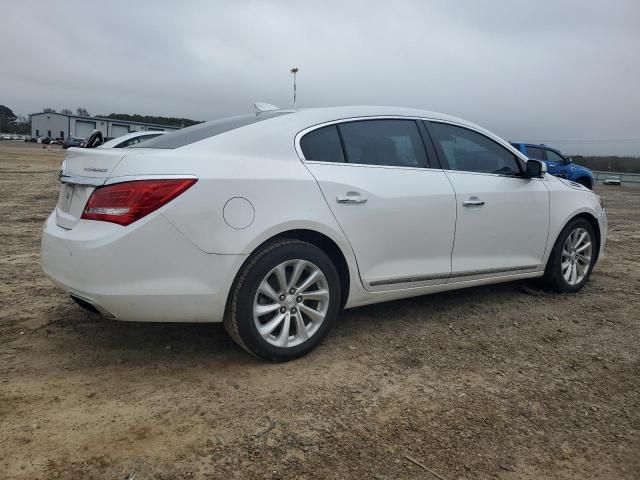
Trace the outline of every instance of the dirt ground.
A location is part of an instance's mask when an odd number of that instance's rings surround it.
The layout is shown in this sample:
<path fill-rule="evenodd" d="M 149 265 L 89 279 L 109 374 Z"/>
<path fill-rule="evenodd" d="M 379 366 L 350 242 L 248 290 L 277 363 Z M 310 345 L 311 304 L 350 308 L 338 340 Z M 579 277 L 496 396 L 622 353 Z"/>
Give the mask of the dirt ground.
<path fill-rule="evenodd" d="M 38 265 L 41 227 L 57 198 L 56 172 L 63 152 L 5 140 L 0 147 L 0 479 L 128 479 L 214 478 L 305 479 L 317 478 L 424 479 L 490 478 L 629 479 L 640 477 L 640 189 L 599 187 L 609 212 L 610 231 L 606 256 L 581 294 L 555 294 L 513 283 L 434 295 L 346 311 L 324 344 L 305 358 L 286 364 L 268 364 L 252 358 L 232 342 L 221 325 L 136 324 L 111 321 L 83 311 L 44 277 Z"/>

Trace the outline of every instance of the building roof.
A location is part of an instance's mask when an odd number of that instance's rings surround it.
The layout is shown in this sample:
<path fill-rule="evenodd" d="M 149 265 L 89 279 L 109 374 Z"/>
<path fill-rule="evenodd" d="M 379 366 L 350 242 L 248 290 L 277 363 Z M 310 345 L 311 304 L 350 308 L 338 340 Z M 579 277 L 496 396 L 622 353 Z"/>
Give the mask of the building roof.
<path fill-rule="evenodd" d="M 177 129 L 182 128 L 179 126 L 163 124 L 157 124 L 145 122 L 141 122 L 102 117 L 84 116 L 71 114 L 67 114 L 56 112 L 39 112 L 28 115 L 30 117 L 42 115 L 56 115 L 84 120 L 95 121 L 107 121 L 115 123 L 132 124 L 166 128 L 172 128 Z"/>

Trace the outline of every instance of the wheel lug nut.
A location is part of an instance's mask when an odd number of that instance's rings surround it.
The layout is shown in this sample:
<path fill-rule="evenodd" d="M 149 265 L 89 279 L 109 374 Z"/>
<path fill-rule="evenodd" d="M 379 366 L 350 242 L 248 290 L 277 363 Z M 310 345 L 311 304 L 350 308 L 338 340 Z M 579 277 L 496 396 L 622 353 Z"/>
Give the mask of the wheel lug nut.
<path fill-rule="evenodd" d="M 292 314 L 296 314 L 297 312 L 297 310 L 294 306 L 291 310 L 291 311 Z"/>
<path fill-rule="evenodd" d="M 285 296 L 284 294 L 283 294 L 279 296 L 280 301 L 284 301 L 286 297 Z"/>
<path fill-rule="evenodd" d="M 296 299 L 297 302 L 300 303 L 301 303 L 303 299 L 302 300 L 302 296 L 298 296 Z"/>
<path fill-rule="evenodd" d="M 292 287 L 289 291 L 289 292 L 292 296 L 295 292 L 295 289 L 293 288 Z"/>
<path fill-rule="evenodd" d="M 285 307 L 281 307 L 280 309 L 280 313 L 284 313 L 286 312 L 286 308 Z"/>

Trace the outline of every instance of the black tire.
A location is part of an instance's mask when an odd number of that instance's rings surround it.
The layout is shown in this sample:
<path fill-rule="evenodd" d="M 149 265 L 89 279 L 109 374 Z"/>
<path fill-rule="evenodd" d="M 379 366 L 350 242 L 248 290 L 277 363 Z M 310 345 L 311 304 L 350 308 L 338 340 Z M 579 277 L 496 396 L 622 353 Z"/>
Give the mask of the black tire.
<path fill-rule="evenodd" d="M 592 272 L 598 253 L 598 244 L 596 235 L 593 227 L 588 221 L 583 218 L 576 218 L 568 223 L 557 238 L 547 264 L 543 280 L 545 286 L 561 293 L 571 293 L 579 291 L 587 282 Z M 579 282 L 573 285 L 568 282 L 563 276 L 561 264 L 563 247 L 569 235 L 579 228 L 586 230 L 590 236 L 592 245 L 591 258 L 584 278 Z"/>
<path fill-rule="evenodd" d="M 594 188 L 590 179 L 586 177 L 582 177 L 578 179 L 577 178 L 576 182 L 590 189 L 591 190 Z"/>
<path fill-rule="evenodd" d="M 262 247 L 249 258 L 239 273 L 231 290 L 224 321 L 225 328 L 236 343 L 258 358 L 274 361 L 286 361 L 301 357 L 315 348 L 326 336 L 338 317 L 341 303 L 340 294 L 341 290 L 339 276 L 334 264 L 324 251 L 314 245 L 294 239 L 281 239 Z M 272 269 L 284 262 L 295 259 L 307 260 L 319 268 L 326 279 L 329 296 L 327 311 L 323 321 L 313 335 L 302 343 L 292 347 L 283 348 L 270 344 L 259 334 L 253 314 L 254 301 L 260 284 Z"/>

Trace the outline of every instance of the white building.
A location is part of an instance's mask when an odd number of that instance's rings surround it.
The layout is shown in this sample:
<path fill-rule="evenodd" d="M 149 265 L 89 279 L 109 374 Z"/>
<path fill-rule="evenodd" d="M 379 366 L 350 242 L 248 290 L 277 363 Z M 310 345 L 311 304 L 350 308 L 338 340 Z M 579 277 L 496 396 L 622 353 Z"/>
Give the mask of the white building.
<path fill-rule="evenodd" d="M 178 127 L 120 120 L 55 113 L 37 113 L 31 115 L 31 136 L 35 138 L 40 137 L 59 138 L 66 139 L 70 137 L 86 138 L 95 130 L 100 130 L 105 138 L 114 138 L 135 131 L 176 131 Z"/>

